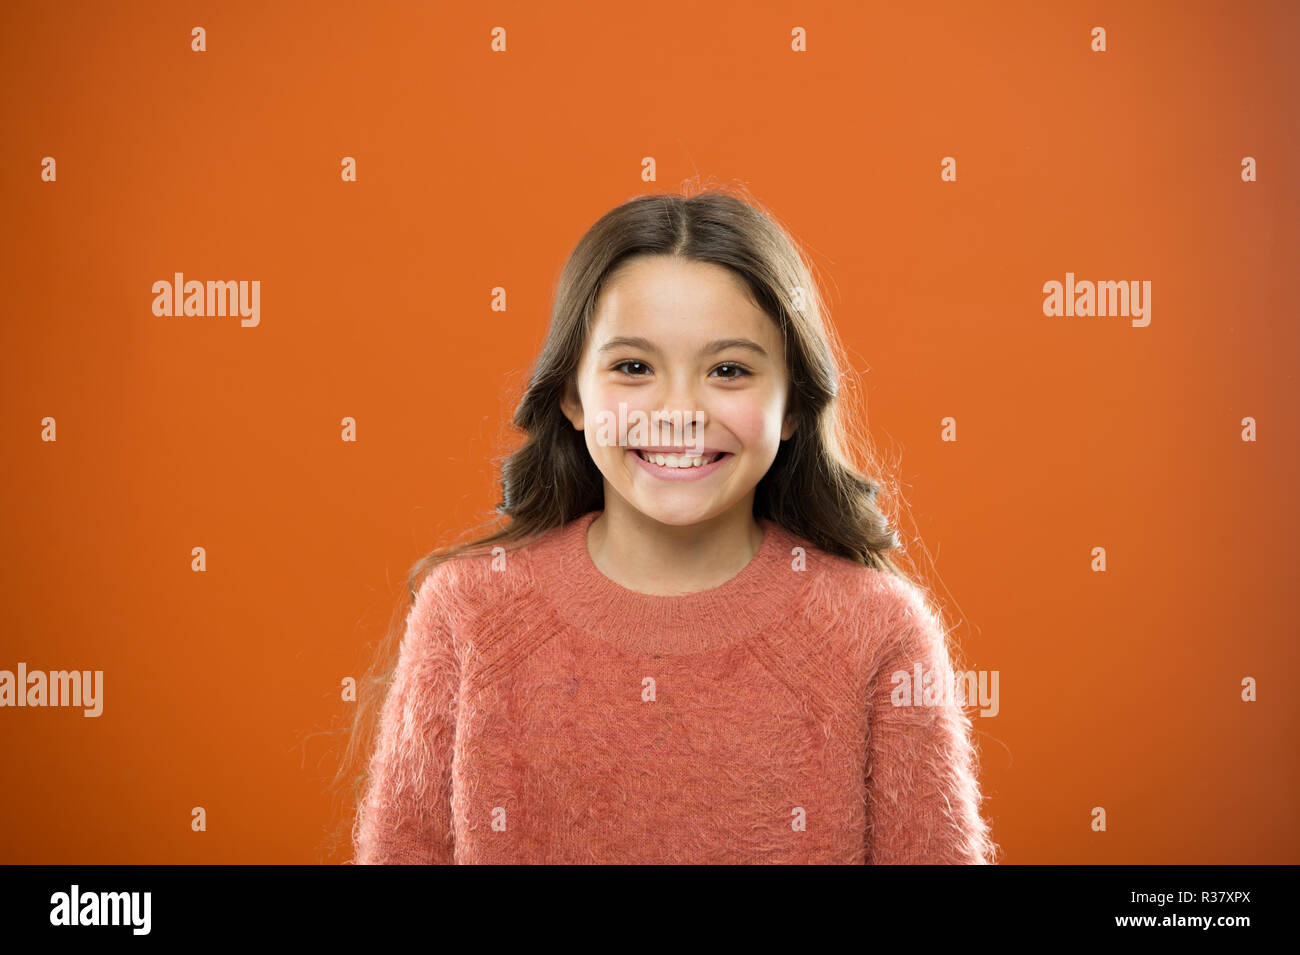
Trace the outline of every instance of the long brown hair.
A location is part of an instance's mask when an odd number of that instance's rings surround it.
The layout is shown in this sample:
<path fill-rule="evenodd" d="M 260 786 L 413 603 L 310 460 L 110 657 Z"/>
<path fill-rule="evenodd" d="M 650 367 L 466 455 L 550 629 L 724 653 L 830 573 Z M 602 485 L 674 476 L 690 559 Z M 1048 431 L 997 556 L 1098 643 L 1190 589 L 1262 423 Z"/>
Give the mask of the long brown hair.
<path fill-rule="evenodd" d="M 415 563 L 372 670 L 360 684 L 351 734 L 335 784 L 346 777 L 354 780 L 353 798 L 359 802 L 367 782 L 368 766 L 352 767 L 374 747 L 382 705 L 396 665 L 405 615 L 428 572 L 445 560 L 486 552 L 496 545 L 510 551 L 590 511 L 603 509 L 603 481 L 581 435 L 562 412 L 560 400 L 575 375 L 589 334 L 598 297 L 612 271 L 634 255 L 676 256 L 723 266 L 743 279 L 754 300 L 782 330 L 792 408 L 800 420 L 793 436 L 781 444 L 773 463 L 755 488 L 754 516 L 767 518 L 828 552 L 909 580 L 892 557 L 899 537 L 875 502 L 882 485 L 866 474 L 875 465 L 869 437 L 858 427 L 864 418 L 840 388 L 851 383 L 840 341 L 824 318 L 825 306 L 810 264 L 783 225 L 750 197 L 712 186 L 695 191 L 688 186 L 680 193 L 638 195 L 604 214 L 577 243 L 560 274 L 546 338 L 512 423 L 525 436 L 519 448 L 500 461 L 501 500 L 495 510 L 509 522 L 491 531 L 492 520 L 471 532 L 470 539 L 430 553 Z"/>

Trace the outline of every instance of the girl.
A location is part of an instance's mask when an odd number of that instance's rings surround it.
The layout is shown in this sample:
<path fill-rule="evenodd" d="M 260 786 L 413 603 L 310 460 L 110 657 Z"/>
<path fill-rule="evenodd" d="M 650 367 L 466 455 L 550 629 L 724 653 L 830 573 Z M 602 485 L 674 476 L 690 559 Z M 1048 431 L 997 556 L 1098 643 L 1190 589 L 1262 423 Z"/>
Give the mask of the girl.
<path fill-rule="evenodd" d="M 989 863 L 997 851 L 981 813 L 969 720 L 956 701 L 900 692 L 917 675 L 928 686 L 953 671 L 943 629 L 916 586 L 890 560 L 898 539 L 873 501 L 880 488 L 847 461 L 838 395 L 841 348 L 828 327 L 807 265 L 782 226 L 751 202 L 713 189 L 688 198 L 671 194 L 639 196 L 604 215 L 580 241 L 561 274 L 549 333 L 514 421 L 527 438 L 502 467 L 504 529 L 418 562 L 408 579 L 411 598 L 354 829 L 358 863 Z"/>

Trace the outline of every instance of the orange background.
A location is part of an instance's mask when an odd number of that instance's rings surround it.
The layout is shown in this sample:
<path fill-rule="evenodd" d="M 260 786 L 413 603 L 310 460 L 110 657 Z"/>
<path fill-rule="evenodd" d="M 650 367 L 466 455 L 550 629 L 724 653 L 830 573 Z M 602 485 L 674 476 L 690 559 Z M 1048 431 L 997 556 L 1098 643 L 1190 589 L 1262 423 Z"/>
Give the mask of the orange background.
<path fill-rule="evenodd" d="M 693 176 L 742 182 L 806 244 L 868 395 L 869 423 L 909 513 L 902 525 L 935 560 L 935 587 L 969 667 L 1000 671 L 1001 713 L 975 721 L 988 811 L 1006 862 L 1298 863 L 1295 576 L 1297 171 L 1300 10 L 1294 3 L 1120 3 L 777 4 L 728 4 L 138 3 L 6 2 L 0 10 L 3 105 L 3 539 L 0 669 L 104 669 L 104 715 L 54 708 L 1 709 L 0 861 L 12 863 L 344 862 L 346 851 L 320 848 L 342 812 L 325 792 L 347 708 L 338 685 L 369 662 L 414 560 L 489 516 L 499 496 L 492 459 L 511 448 L 508 420 L 545 331 L 553 285 L 571 247 L 598 215 L 639 192 L 675 191 Z M 151 284 L 180 270 L 189 280 L 261 280 L 261 320 L 153 316 Z M 1042 284 L 1076 279 L 1152 281 L 1152 320 L 1044 317 Z M 1107 808 L 1108 832 L 1089 831 L 1091 807 Z M 1259 680 L 1258 703 L 1239 700 L 1244 675 Z M 1090 571 L 1092 547 L 1107 547 L 1109 572 Z M 342 417 L 358 419 L 358 443 L 340 441 Z M 958 182 L 940 181 L 941 157 L 957 158 Z M 207 808 L 207 832 L 190 831 L 190 807 Z M 1241 182 L 1242 156 L 1258 159 L 1258 182 Z M 342 157 L 357 157 L 358 182 L 340 181 Z M 658 182 L 641 182 L 641 157 L 656 157 Z M 192 546 L 207 548 L 208 572 L 190 570 Z M 940 442 L 940 420 L 952 415 L 960 440 Z M 1258 420 L 1258 443 L 1239 439 L 1244 416 Z M 808 52 L 789 50 L 794 26 L 808 30 Z M 40 181 L 43 156 L 57 159 L 58 182 Z M 39 440 L 44 416 L 57 418 L 57 443 Z M 1108 29 L 1108 52 L 1089 50 L 1096 25 Z M 207 52 L 190 51 L 193 26 L 207 28 Z M 490 51 L 495 26 L 507 29 L 508 53 Z M 507 289 L 508 311 L 489 309 L 494 286 Z"/>

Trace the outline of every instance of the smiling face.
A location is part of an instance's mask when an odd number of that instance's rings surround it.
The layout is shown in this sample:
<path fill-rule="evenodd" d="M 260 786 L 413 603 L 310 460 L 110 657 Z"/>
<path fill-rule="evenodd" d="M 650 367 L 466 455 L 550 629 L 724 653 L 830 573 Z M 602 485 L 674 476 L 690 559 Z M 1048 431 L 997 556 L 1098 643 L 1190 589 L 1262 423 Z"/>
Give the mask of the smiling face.
<path fill-rule="evenodd" d="M 611 492 L 644 515 L 665 524 L 690 526 L 741 507 L 751 514 L 756 485 L 772 464 L 781 441 L 793 435 L 797 419 L 787 411 L 788 378 L 780 332 L 774 321 L 750 299 L 743 281 L 721 265 L 665 256 L 639 256 L 624 262 L 607 280 L 596 303 L 593 324 L 576 376 L 561 407 L 575 427 L 583 431 L 589 452 L 604 478 L 607 510 L 612 505 Z M 644 460 L 635 449 L 610 443 L 602 421 L 628 421 L 627 443 L 641 447 L 675 446 L 691 452 L 703 449 L 705 463 L 721 451 L 719 461 L 673 468 Z M 655 413 L 679 413 L 684 429 L 665 429 L 642 436 L 631 427 L 640 416 L 647 420 Z"/>

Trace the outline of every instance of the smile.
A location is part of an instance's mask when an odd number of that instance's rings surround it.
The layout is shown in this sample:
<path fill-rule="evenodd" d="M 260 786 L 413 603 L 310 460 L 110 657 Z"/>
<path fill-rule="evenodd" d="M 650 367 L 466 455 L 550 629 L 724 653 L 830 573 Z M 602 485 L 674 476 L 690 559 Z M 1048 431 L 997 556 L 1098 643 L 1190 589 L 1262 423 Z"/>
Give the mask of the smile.
<path fill-rule="evenodd" d="M 698 480 L 711 474 L 726 464 L 733 454 L 729 452 L 719 452 L 710 456 L 696 456 L 661 454 L 652 454 L 648 457 L 638 449 L 628 449 L 627 453 L 635 459 L 637 465 L 656 477 L 665 480 Z"/>
<path fill-rule="evenodd" d="M 716 461 L 726 453 L 724 452 L 716 452 L 707 456 L 695 456 L 655 453 L 637 449 L 636 452 L 642 459 L 659 466 L 674 467 L 678 468 L 697 467 Z"/>

